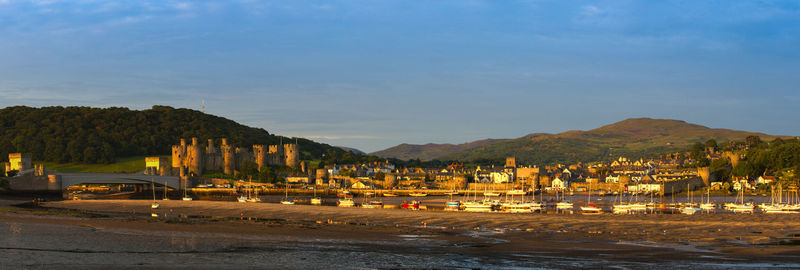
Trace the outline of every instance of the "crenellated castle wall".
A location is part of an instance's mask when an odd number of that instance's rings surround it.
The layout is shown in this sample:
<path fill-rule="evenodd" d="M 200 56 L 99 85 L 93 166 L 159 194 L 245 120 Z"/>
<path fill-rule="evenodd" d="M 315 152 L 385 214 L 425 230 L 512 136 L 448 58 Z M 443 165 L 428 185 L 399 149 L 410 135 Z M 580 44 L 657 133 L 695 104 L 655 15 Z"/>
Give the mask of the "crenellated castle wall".
<path fill-rule="evenodd" d="M 300 164 L 299 148 L 297 144 L 269 145 L 253 145 L 252 150 L 233 146 L 227 143 L 227 139 L 223 138 L 219 147 L 216 147 L 213 139 L 209 139 L 205 146 L 200 145 L 197 138 L 192 138 L 192 145 L 186 145 L 186 141 L 182 138 L 179 145 L 172 146 L 172 167 L 183 176 L 201 175 L 205 170 L 217 171 L 221 171 L 227 174 L 234 174 L 236 170 L 240 169 L 242 163 L 246 161 L 255 162 L 260 167 L 271 165 L 278 165 L 287 166 L 293 168 L 299 168 Z"/>

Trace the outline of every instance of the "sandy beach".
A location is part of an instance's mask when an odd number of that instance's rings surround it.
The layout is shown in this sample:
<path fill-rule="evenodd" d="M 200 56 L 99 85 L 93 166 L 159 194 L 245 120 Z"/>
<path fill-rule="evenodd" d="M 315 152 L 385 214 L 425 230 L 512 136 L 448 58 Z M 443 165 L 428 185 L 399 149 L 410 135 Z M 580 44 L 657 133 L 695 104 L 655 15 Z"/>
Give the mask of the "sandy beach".
<path fill-rule="evenodd" d="M 0 215 L 1 231 L 14 237 L 14 227 L 34 230 L 26 236 L 38 240 L 36 232 L 46 231 L 53 235 L 52 229 L 34 229 L 41 226 L 61 228 L 66 232 L 78 230 L 77 234 L 57 233 L 47 239 L 74 240 L 76 234 L 83 239 L 96 239 L 113 249 L 128 246 L 136 251 L 148 250 L 148 238 L 167 236 L 174 243 L 195 243 L 188 250 L 194 252 L 205 249 L 216 256 L 235 247 L 253 248 L 264 256 L 281 258 L 260 268 L 316 268 L 325 264 L 347 268 L 505 268 L 509 267 L 562 268 L 608 267 L 651 268 L 657 265 L 669 265 L 700 269 L 750 267 L 800 267 L 798 236 L 800 232 L 800 215 L 735 214 L 729 213 L 703 214 L 691 216 L 663 214 L 635 215 L 610 215 L 474 213 L 393 209 L 370 209 L 323 206 L 205 201 L 159 201 L 161 207 L 154 211 L 159 217 L 151 217 L 150 200 L 92 200 L 86 201 L 58 201 L 42 203 L 43 208 L 13 208 Z M 21 243 L 5 241 L 3 249 L 30 256 L 38 252 L 55 252 L 92 247 L 60 243 L 51 251 L 47 247 L 13 248 Z M 202 269 L 208 265 L 249 267 L 236 254 L 228 260 L 187 262 L 175 257 L 170 267 L 195 266 Z M 186 246 L 171 244 L 152 248 L 180 257 Z M 147 263 L 130 265 L 121 257 L 114 262 L 134 268 L 158 268 L 165 265 Z M 354 257 L 344 261 L 329 258 L 330 253 Z M 105 240 L 132 235 L 138 236 L 119 243 Z M 21 263 L 7 258 L 0 265 L 15 265 Z M 99 266 L 89 260 L 81 269 Z M 316 248 L 329 251 L 324 256 L 317 253 Z M 76 254 L 66 252 L 65 259 Z"/>

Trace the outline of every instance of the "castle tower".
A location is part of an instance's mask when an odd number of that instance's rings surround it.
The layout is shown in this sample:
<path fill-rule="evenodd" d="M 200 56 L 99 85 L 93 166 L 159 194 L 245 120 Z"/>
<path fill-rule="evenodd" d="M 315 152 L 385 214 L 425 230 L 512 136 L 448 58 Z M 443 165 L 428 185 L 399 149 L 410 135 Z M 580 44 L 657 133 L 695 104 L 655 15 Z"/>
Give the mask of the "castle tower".
<path fill-rule="evenodd" d="M 210 155 L 213 154 L 215 154 L 217 152 L 215 147 L 214 144 L 214 140 L 212 139 L 208 139 L 208 143 L 206 149 L 206 153 Z"/>
<path fill-rule="evenodd" d="M 185 162 L 185 158 L 187 157 L 186 147 L 186 143 L 185 139 L 180 139 L 180 145 L 173 145 L 172 148 L 172 167 L 174 168 L 178 168 L 183 167 L 188 165 L 189 164 Z"/>
<path fill-rule="evenodd" d="M 253 152 L 256 164 L 258 165 L 259 171 L 261 167 L 268 166 L 270 162 L 267 159 L 267 147 L 264 145 L 253 145 Z"/>
<path fill-rule="evenodd" d="M 232 175 L 235 169 L 235 160 L 234 151 L 233 147 L 227 144 L 227 139 L 223 137 L 222 142 L 221 150 L 223 155 L 223 170 L 225 174 Z"/>
<path fill-rule="evenodd" d="M 192 145 L 189 146 L 189 174 L 193 173 L 196 175 L 201 175 L 203 171 L 203 163 L 201 147 L 196 137 L 192 137 Z"/>
<path fill-rule="evenodd" d="M 285 161 L 285 165 L 292 168 L 297 169 L 299 166 L 300 159 L 299 154 L 299 149 L 297 144 L 284 144 Z"/>

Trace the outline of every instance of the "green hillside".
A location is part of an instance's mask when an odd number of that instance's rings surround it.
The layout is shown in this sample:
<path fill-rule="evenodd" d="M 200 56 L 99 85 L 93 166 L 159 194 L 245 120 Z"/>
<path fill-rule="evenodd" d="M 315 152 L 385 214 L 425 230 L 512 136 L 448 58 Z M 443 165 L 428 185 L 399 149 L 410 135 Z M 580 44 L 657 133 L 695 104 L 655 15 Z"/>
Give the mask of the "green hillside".
<path fill-rule="evenodd" d="M 281 140 L 286 143 L 295 141 L 292 139 L 273 135 L 262 129 L 245 126 L 228 119 L 188 109 L 179 109 L 163 106 L 154 106 L 150 109 L 138 111 L 125 108 L 53 107 L 36 108 L 21 106 L 0 109 L 0 155 L 5 157 L 8 153 L 19 152 L 33 153 L 34 160 L 57 163 L 106 164 L 114 163 L 117 158 L 152 155 L 170 155 L 172 145 L 177 144 L 181 138 L 198 137 L 203 144 L 209 139 L 227 138 L 233 145 L 249 147 L 255 144 L 278 144 Z M 338 148 L 304 139 L 298 139 L 302 159 L 319 159 L 324 154 L 328 156 L 342 156 L 345 152 Z"/>
<path fill-rule="evenodd" d="M 613 159 L 619 156 L 627 156 L 633 158 L 654 156 L 685 149 L 696 142 L 704 142 L 710 139 L 718 141 L 742 140 L 751 135 L 756 136 L 769 140 L 780 137 L 766 134 L 724 129 L 714 129 L 677 120 L 652 119 L 648 118 L 636 118 L 623 121 L 587 131 L 572 131 L 556 134 L 534 134 L 519 138 L 492 143 L 468 150 L 440 156 L 436 159 L 468 161 L 472 160 L 489 159 L 500 160 L 507 156 L 515 156 L 521 161 L 538 164 L 584 162 Z"/>

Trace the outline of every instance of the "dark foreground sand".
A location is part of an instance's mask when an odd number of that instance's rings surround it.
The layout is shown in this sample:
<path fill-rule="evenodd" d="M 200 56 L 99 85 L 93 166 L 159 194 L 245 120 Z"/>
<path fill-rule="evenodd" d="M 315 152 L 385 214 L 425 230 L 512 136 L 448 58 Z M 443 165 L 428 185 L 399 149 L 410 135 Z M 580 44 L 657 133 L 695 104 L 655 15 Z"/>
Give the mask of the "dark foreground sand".
<path fill-rule="evenodd" d="M 508 267 L 589 268 L 621 267 L 642 268 L 677 266 L 702 269 L 748 267 L 800 267 L 800 247 L 796 242 L 800 229 L 800 215 L 735 214 L 723 213 L 694 215 L 614 215 L 473 213 L 392 209 L 368 209 L 302 205 L 258 204 L 205 201 L 160 201 L 159 218 L 151 217 L 150 202 L 141 200 L 58 201 L 41 204 L 51 210 L 13 208 L 0 215 L 0 233 L 27 235 L 35 243 L 37 229 L 31 229 L 31 233 L 15 233 L 13 227 L 55 226 L 40 229 L 51 232 L 60 228 L 67 232 L 77 227 L 90 229 L 67 235 L 59 233 L 48 237 L 70 241 L 75 237 L 94 239 L 103 243 L 117 241 L 120 233 L 134 231 L 140 236 L 115 245 L 130 246 L 135 250 L 165 249 L 169 252 L 182 252 L 182 247 L 167 243 L 148 248 L 152 241 L 142 240 L 159 235 L 190 237 L 196 246 L 211 245 L 211 256 L 228 259 L 212 260 L 190 268 L 247 268 L 255 264 L 238 254 L 226 257 L 217 253 L 244 244 L 249 249 L 256 248 L 264 258 L 273 258 L 271 263 L 255 268 L 326 268 L 330 267 L 357 268 L 500 268 Z M 67 251 L 86 247 L 76 244 L 57 244 L 55 250 L 47 250 L 48 244 L 26 249 L 27 241 L 18 241 L 0 247 L 19 255 L 46 260 L 29 253 L 56 252 L 58 258 L 78 258 L 82 256 Z M 160 268 L 150 261 L 132 265 L 126 260 L 106 255 L 115 267 Z M 36 268 L 36 264 L 0 259 L 0 266 L 20 264 Z M 188 263 L 176 254 L 175 262 L 168 267 L 180 267 Z M 87 262 L 78 268 L 102 267 L 102 259 L 97 263 Z M 315 253 L 314 249 L 327 250 L 324 254 Z M 55 265 L 64 264 L 64 260 L 55 260 Z M 301 251 L 286 251 L 289 246 Z M 312 243 L 313 247 L 296 247 Z M 98 236 L 98 231 L 110 234 Z M 192 262 L 204 261 L 196 258 Z"/>

